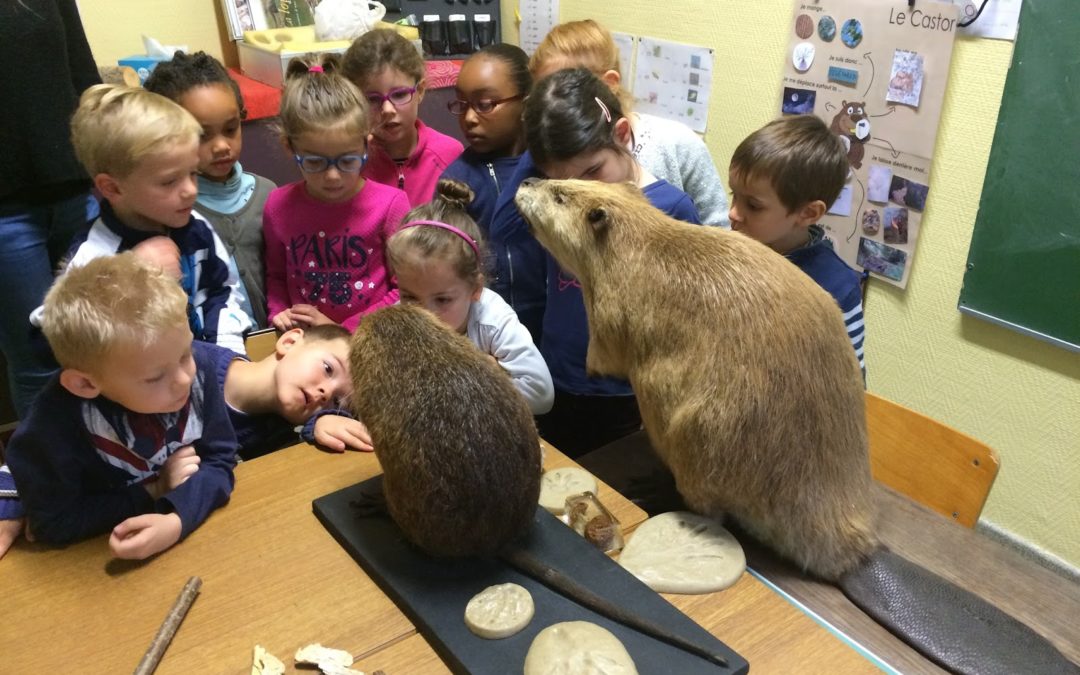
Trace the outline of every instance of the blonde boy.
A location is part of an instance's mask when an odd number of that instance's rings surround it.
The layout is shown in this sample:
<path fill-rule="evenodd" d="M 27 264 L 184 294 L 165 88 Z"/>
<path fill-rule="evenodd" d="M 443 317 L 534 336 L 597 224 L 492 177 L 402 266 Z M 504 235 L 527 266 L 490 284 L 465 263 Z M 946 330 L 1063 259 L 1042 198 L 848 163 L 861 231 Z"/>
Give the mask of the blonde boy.
<path fill-rule="evenodd" d="M 77 155 L 103 197 L 100 218 L 74 242 L 69 266 L 79 266 L 96 257 L 132 249 L 178 275 L 189 299 L 188 321 L 196 340 L 211 342 L 243 354 L 243 333 L 250 328 L 250 321 L 241 308 L 242 297 L 236 273 L 231 269 L 229 253 L 207 222 L 192 210 L 197 194 L 196 175 L 201 127 L 192 115 L 169 99 L 142 89 L 111 85 L 98 85 L 85 90 L 71 124 L 73 144 Z"/>
<path fill-rule="evenodd" d="M 167 273 L 130 253 L 93 259 L 61 276 L 46 297 L 41 327 L 62 369 L 40 394 L 11 440 L 6 457 L 27 513 L 29 530 L 40 541 L 61 545 L 111 531 L 110 548 L 116 557 L 142 559 L 167 549 L 192 531 L 230 497 L 238 443 L 229 420 L 222 388 L 213 372 L 215 346 L 192 341 L 185 294 Z"/>
<path fill-rule="evenodd" d="M 864 324 L 859 275 L 837 256 L 818 222 L 843 189 L 848 173 L 846 151 L 839 138 L 831 133 L 823 121 L 811 115 L 781 118 L 752 133 L 737 147 L 730 163 L 729 184 L 732 194 L 729 216 L 732 228 L 764 243 L 789 259 L 832 295 L 840 306 L 849 336 L 865 376 L 864 349 Z"/>

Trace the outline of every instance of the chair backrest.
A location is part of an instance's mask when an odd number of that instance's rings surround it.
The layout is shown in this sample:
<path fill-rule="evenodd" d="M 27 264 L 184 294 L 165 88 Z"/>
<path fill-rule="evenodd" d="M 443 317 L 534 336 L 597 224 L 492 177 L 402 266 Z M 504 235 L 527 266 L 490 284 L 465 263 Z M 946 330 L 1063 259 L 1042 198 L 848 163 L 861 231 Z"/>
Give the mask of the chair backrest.
<path fill-rule="evenodd" d="M 983 443 L 931 418 L 874 394 L 866 392 L 866 408 L 872 475 L 878 481 L 933 510 L 942 514 L 969 528 L 974 527 L 999 469 L 999 461 L 995 452 Z"/>
<path fill-rule="evenodd" d="M 278 336 L 273 328 L 250 332 L 245 338 L 245 348 L 248 358 L 254 361 L 259 361 L 274 352 L 276 343 Z"/>

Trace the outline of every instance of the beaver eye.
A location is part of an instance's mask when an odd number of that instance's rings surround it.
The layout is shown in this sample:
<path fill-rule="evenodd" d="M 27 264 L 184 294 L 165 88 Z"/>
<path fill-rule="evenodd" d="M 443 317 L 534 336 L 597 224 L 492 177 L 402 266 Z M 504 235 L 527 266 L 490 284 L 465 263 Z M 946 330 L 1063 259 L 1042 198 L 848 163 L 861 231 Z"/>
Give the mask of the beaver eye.
<path fill-rule="evenodd" d="M 606 211 L 602 208 L 595 208 L 590 210 L 587 216 L 588 221 L 594 224 L 599 222 L 607 216 Z"/>
<path fill-rule="evenodd" d="M 561 205 L 565 203 L 565 198 L 561 192 L 554 192 L 554 199 L 555 203 Z"/>

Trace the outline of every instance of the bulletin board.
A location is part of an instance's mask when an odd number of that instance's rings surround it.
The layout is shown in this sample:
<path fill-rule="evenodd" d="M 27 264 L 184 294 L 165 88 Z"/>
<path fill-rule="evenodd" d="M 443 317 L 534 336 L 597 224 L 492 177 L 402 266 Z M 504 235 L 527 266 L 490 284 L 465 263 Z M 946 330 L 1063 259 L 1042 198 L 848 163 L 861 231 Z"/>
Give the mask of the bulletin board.
<path fill-rule="evenodd" d="M 1076 351 L 1080 351 L 1080 86 L 1077 81 L 1080 70 L 1080 17 L 1075 0 L 1024 0 L 1012 63 L 1006 80 L 998 121 L 988 163 L 958 309 Z"/>
<path fill-rule="evenodd" d="M 954 4 L 919 0 L 912 6 L 905 0 L 804 0 L 795 2 L 778 115 L 813 114 L 823 119 L 847 147 L 851 171 L 841 194 L 821 222 L 837 253 L 853 268 L 868 270 L 876 277 L 903 288 L 907 284 L 929 192 L 929 175 L 958 22 L 958 9 Z"/>

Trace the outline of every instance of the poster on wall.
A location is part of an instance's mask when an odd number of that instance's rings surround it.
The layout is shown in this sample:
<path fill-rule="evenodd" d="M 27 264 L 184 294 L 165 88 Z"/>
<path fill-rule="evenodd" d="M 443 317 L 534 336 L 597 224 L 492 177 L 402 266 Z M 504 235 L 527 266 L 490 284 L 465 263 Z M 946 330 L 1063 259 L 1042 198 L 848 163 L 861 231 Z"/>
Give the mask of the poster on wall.
<path fill-rule="evenodd" d="M 638 38 L 631 34 L 613 31 L 611 33 L 614 42 L 619 53 L 619 60 L 621 83 L 621 87 L 627 92 L 632 93 L 633 89 L 633 60 Z"/>
<path fill-rule="evenodd" d="M 521 19 L 519 27 L 519 43 L 521 48 L 531 56 L 550 30 L 559 23 L 559 0 L 519 0 L 518 12 Z"/>
<path fill-rule="evenodd" d="M 913 8 L 901 0 L 797 0 L 792 21 L 778 115 L 813 114 L 823 119 L 846 146 L 851 169 L 843 191 L 821 222 L 836 251 L 848 264 L 902 288 L 907 284 L 929 192 L 929 174 L 948 76 L 959 11 L 955 4 L 921 0 Z"/>
<path fill-rule="evenodd" d="M 633 93 L 636 110 L 681 122 L 699 133 L 705 133 L 708 117 L 708 106 L 711 90 L 714 51 L 710 48 L 670 42 L 649 37 L 641 37 L 637 44 L 633 85 Z"/>

